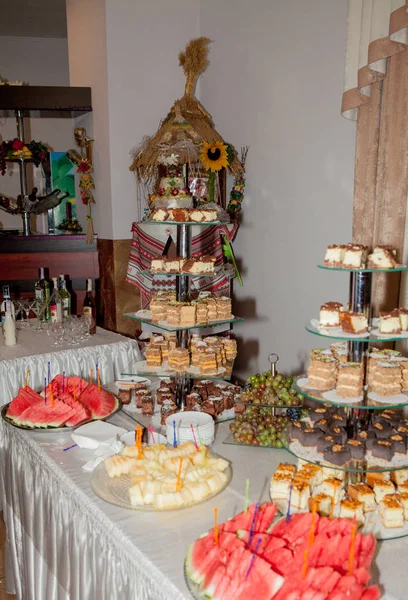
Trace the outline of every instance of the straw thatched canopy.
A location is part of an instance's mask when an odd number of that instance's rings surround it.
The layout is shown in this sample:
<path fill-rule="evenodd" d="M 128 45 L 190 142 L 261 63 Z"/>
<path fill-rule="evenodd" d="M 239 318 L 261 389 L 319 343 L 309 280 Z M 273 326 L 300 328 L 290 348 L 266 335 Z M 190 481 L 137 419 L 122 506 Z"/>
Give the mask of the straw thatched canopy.
<path fill-rule="evenodd" d="M 140 147 L 134 152 L 134 158 L 130 170 L 136 173 L 138 180 L 152 180 L 156 175 L 156 167 L 162 164 L 172 165 L 195 164 L 199 163 L 200 149 L 204 141 L 211 144 L 218 142 L 227 143 L 215 129 L 210 115 L 193 95 L 193 89 L 199 75 L 208 64 L 207 56 L 209 40 L 205 38 L 198 38 L 187 45 L 185 53 L 180 53 L 179 58 L 186 75 L 186 87 L 184 96 L 175 102 L 166 118 L 162 121 L 156 134 L 144 140 Z M 237 156 L 235 149 L 228 143 L 232 151 L 232 157 L 227 168 L 228 172 L 235 176 L 243 172 L 243 167 Z"/>

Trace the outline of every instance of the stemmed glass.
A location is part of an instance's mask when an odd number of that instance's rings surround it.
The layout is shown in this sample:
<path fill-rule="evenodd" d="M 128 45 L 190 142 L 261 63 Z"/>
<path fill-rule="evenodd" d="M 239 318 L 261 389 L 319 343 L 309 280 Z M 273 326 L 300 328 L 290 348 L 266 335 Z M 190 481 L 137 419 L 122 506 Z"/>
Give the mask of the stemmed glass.
<path fill-rule="evenodd" d="M 70 319 L 66 321 L 64 326 L 66 331 L 68 344 L 72 345 L 76 345 L 79 343 L 79 339 L 77 342 L 77 322 L 76 324 L 77 319 L 75 315 L 72 315 Z"/>
<path fill-rule="evenodd" d="M 35 331 L 41 331 L 42 329 L 42 323 L 46 320 L 44 319 L 46 311 L 49 305 L 49 302 L 41 300 L 42 299 L 37 298 L 34 303 L 32 307 L 33 312 L 36 314 L 37 318 L 37 326 L 35 327 Z"/>
<path fill-rule="evenodd" d="M 53 346 L 59 346 L 63 345 L 63 340 L 65 333 L 65 329 L 63 323 L 59 322 L 54 322 L 50 324 L 49 325 L 47 329 L 47 333 L 53 337 L 54 341 Z"/>
<path fill-rule="evenodd" d="M 32 309 L 35 303 L 36 299 L 34 298 L 28 298 L 30 299 L 25 299 L 21 301 L 21 305 L 25 315 L 25 321 L 24 319 L 25 326 L 31 327 L 29 320 L 29 316 Z"/>
<path fill-rule="evenodd" d="M 19 322 L 22 326 L 24 322 L 25 323 L 22 318 L 20 321 L 17 321 L 18 316 L 19 316 L 22 311 L 22 301 L 15 299 L 13 301 L 14 311 L 14 313 L 16 325 L 16 327 Z"/>

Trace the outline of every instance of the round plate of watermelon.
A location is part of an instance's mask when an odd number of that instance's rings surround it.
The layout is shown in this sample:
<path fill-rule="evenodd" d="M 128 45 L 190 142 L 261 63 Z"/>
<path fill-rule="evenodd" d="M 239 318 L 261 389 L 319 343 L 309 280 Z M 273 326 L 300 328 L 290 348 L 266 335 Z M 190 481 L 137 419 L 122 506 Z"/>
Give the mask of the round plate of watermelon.
<path fill-rule="evenodd" d="M 26 430 L 38 430 L 50 432 L 72 430 L 78 426 L 94 420 L 104 419 L 112 415 L 121 409 L 122 405 L 121 401 L 113 394 L 77 376 L 69 376 L 57 375 L 39 394 L 28 386 L 20 388 L 18 395 L 9 403 L 3 406 L 1 413 L 3 420 L 18 428 Z"/>

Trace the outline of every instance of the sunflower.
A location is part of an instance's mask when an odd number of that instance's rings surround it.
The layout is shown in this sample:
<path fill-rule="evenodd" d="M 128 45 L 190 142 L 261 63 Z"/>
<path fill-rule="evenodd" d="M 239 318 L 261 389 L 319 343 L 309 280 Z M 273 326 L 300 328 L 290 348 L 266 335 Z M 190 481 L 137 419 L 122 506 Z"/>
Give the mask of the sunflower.
<path fill-rule="evenodd" d="M 211 144 L 204 141 L 200 153 L 200 159 L 205 168 L 213 172 L 219 171 L 223 168 L 228 166 L 229 162 L 228 155 L 228 146 L 221 141 Z"/>

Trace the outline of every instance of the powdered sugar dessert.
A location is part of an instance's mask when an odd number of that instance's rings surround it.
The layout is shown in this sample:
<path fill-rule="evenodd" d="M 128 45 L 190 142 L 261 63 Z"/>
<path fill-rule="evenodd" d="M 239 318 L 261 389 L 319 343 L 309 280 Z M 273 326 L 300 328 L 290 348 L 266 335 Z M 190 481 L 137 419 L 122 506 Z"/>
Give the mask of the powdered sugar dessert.
<path fill-rule="evenodd" d="M 339 315 L 340 311 L 343 307 L 342 303 L 336 302 L 325 302 L 320 308 L 319 326 L 326 328 L 335 327 L 340 327 L 340 319 Z"/>

